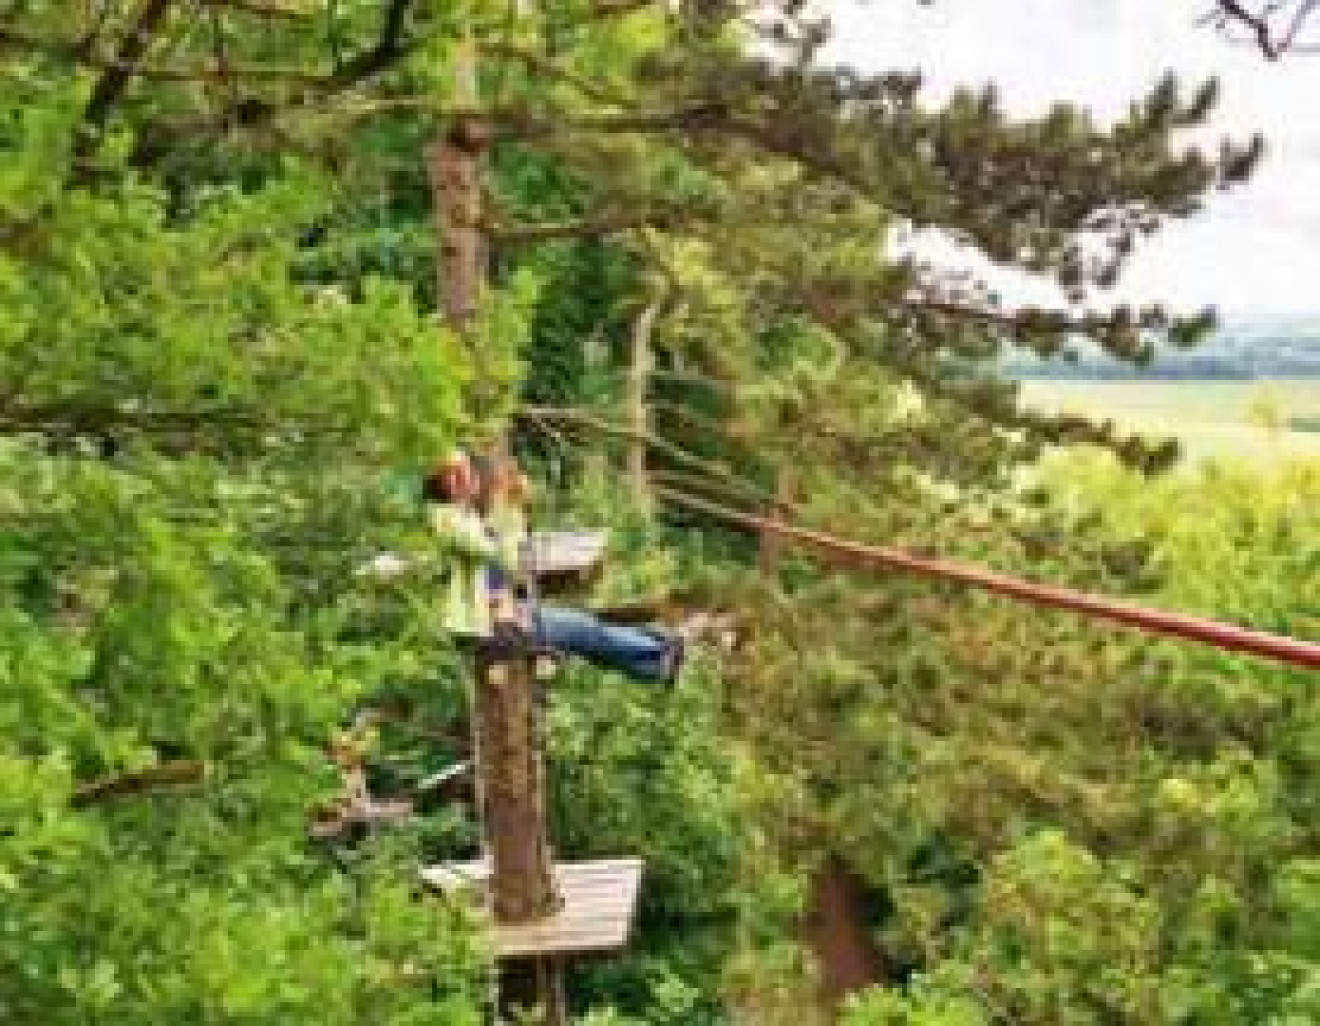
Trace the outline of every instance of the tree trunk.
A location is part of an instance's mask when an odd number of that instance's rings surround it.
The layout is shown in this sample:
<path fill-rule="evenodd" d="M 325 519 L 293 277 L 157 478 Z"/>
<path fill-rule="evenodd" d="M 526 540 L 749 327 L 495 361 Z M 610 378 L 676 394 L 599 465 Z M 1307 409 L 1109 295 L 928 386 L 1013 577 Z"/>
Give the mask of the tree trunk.
<path fill-rule="evenodd" d="M 819 868 L 812 882 L 810 905 L 804 927 L 804 939 L 814 956 L 820 971 L 820 999 L 825 1013 L 834 1017 L 848 995 L 883 980 L 883 962 L 871 936 L 865 912 L 864 887 L 838 856 L 830 855 Z"/>
<path fill-rule="evenodd" d="M 436 217 L 441 244 L 438 265 L 438 295 L 450 325 L 460 330 L 470 325 L 479 307 L 484 253 L 478 228 L 481 214 L 481 198 L 479 178 L 479 155 L 461 145 L 467 137 L 456 127 L 432 151 L 430 169 L 433 190 L 441 201 L 436 204 Z"/>
<path fill-rule="evenodd" d="M 543 751 L 532 658 L 495 662 L 477 657 L 473 703 L 473 760 L 492 907 L 495 921 L 508 924 L 535 921 L 552 915 L 562 904 L 555 885 L 545 819 Z M 470 330 L 479 309 L 486 275 L 484 242 L 481 233 L 481 163 L 489 141 L 485 127 L 476 116 L 460 116 L 431 153 L 429 165 L 439 243 L 438 296 L 450 327 L 461 334 Z M 561 1026 L 568 1020 L 563 1002 L 562 972 L 557 959 L 534 959 L 531 964 L 531 990 L 545 1026 Z M 478 104 L 475 48 L 469 38 L 461 48 L 456 70 L 457 101 L 466 110 L 475 111 Z M 506 966 L 506 986 L 501 988 L 502 1006 L 526 1005 L 526 995 L 517 985 L 518 967 Z M 482 370 L 480 350 L 476 351 L 479 374 Z"/>
<path fill-rule="evenodd" d="M 651 342 L 655 323 L 662 306 L 662 299 L 656 298 L 643 309 L 634 324 L 631 357 L 628 376 L 627 404 L 632 440 L 628 454 L 628 474 L 633 490 L 640 500 L 649 504 L 650 495 L 647 468 L 647 448 L 652 426 L 648 398 L 650 380 L 654 369 L 654 354 Z"/>
<path fill-rule="evenodd" d="M 561 902 L 554 886 L 551 855 L 545 827 L 544 772 L 534 691 L 535 681 L 529 659 L 506 662 L 479 662 L 474 723 L 482 810 L 487 842 L 494 916 L 500 923 L 523 923 L 545 918 L 557 910 Z"/>
<path fill-rule="evenodd" d="M 459 116 L 450 127 L 443 138 L 432 150 L 429 167 L 440 252 L 437 268 L 437 297 L 451 327 L 461 331 L 468 327 L 479 308 L 485 278 L 485 252 L 480 230 L 482 205 L 481 164 L 487 144 L 487 131 L 474 116 Z M 477 108 L 476 55 L 471 38 L 465 40 L 459 52 L 456 69 L 456 99 L 462 108 L 473 110 Z"/>

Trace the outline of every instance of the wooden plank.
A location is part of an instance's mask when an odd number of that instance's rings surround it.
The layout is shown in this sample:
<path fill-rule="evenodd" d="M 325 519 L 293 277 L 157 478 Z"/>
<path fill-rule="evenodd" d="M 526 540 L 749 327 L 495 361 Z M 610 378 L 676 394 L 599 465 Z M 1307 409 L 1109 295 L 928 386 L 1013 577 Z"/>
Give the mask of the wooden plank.
<path fill-rule="evenodd" d="M 640 860 L 604 860 L 556 864 L 554 871 L 556 886 L 563 902 L 560 910 L 547 917 L 530 923 L 491 925 L 496 954 L 502 958 L 579 953 L 620 948 L 627 943 L 634 918 L 643 865 Z M 484 902 L 490 901 L 485 889 L 489 870 L 483 863 L 468 862 L 426 867 L 420 872 L 424 882 L 448 892 L 470 889 L 480 891 Z"/>
<path fill-rule="evenodd" d="M 524 556 L 530 569 L 534 569 L 537 576 L 551 576 L 590 571 L 602 561 L 608 538 L 606 531 L 572 531 L 534 532 L 526 541 Z"/>

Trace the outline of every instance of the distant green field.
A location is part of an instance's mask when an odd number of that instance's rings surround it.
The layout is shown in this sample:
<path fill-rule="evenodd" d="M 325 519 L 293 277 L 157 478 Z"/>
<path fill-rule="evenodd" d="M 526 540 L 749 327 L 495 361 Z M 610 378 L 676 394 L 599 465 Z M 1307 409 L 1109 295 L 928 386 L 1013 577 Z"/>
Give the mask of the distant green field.
<path fill-rule="evenodd" d="M 1120 381 L 1032 380 L 1023 383 L 1023 397 L 1028 406 L 1047 412 L 1067 412 L 1112 419 L 1128 429 L 1152 435 L 1178 437 L 1190 460 L 1277 462 L 1320 459 L 1320 379 L 1296 379 L 1265 381 L 1198 381 L 1188 380 Z"/>

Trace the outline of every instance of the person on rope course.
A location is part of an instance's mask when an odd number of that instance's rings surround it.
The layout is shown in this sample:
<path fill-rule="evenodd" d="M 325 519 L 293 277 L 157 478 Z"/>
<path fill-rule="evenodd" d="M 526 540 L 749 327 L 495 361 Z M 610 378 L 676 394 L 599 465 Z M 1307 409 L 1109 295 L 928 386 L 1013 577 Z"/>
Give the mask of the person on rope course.
<path fill-rule="evenodd" d="M 444 609 L 444 627 L 451 636 L 478 644 L 498 657 L 545 651 L 570 655 L 645 682 L 672 685 L 680 673 L 685 658 L 686 642 L 681 634 L 614 623 L 585 610 L 552 605 L 518 597 L 515 584 L 522 569 L 522 553 L 526 536 L 525 518 L 526 482 L 511 461 L 490 460 L 484 482 L 466 452 L 457 451 L 423 480 L 423 496 L 428 506 L 428 521 L 452 563 Z"/>
<path fill-rule="evenodd" d="M 456 449 L 447 460 L 422 480 L 422 499 L 426 505 L 428 525 L 440 542 L 440 555 L 449 561 L 441 612 L 442 629 L 451 637 L 468 645 L 489 645 L 510 633 L 508 627 L 511 621 L 506 601 L 491 587 L 516 571 L 519 557 L 516 537 L 497 538 L 480 509 L 480 480 L 466 452 Z"/>
<path fill-rule="evenodd" d="M 524 621 L 524 611 L 519 601 L 522 591 L 518 578 L 535 572 L 535 568 L 527 566 L 525 545 L 529 542 L 525 511 L 530 489 L 528 482 L 511 460 L 498 457 L 483 459 L 469 457 L 475 477 L 476 496 L 475 503 L 487 535 L 502 558 L 486 563 L 486 585 L 489 590 L 494 628 L 497 632 L 509 625 L 518 625 Z M 512 562 L 517 571 L 511 574 L 508 568 Z"/>

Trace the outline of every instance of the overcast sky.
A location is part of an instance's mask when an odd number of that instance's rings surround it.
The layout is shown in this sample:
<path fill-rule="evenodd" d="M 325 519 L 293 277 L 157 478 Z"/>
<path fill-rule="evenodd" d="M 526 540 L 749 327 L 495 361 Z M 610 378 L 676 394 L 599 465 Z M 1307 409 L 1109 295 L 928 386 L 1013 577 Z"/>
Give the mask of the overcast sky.
<path fill-rule="evenodd" d="M 1299 53 L 1272 65 L 1247 47 L 1235 47 L 1195 21 L 1206 0 L 937 0 L 928 8 L 910 0 L 873 0 L 860 6 L 846 0 L 831 6 L 837 34 L 832 57 L 865 70 L 920 67 L 926 74 L 929 89 L 937 95 L 957 84 L 996 81 L 1010 110 L 1034 114 L 1059 98 L 1079 102 L 1108 117 L 1123 113 L 1128 102 L 1172 68 L 1190 81 L 1217 73 L 1224 88 L 1216 126 L 1229 133 L 1265 132 L 1268 153 L 1254 180 L 1233 194 L 1214 197 L 1208 210 L 1193 221 L 1174 224 L 1134 258 L 1119 295 L 1128 300 L 1162 299 L 1180 307 L 1218 306 L 1225 315 L 1320 313 L 1320 54 Z M 1006 297 L 1031 298 L 1033 291 L 1004 281 Z"/>

